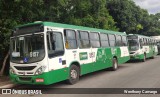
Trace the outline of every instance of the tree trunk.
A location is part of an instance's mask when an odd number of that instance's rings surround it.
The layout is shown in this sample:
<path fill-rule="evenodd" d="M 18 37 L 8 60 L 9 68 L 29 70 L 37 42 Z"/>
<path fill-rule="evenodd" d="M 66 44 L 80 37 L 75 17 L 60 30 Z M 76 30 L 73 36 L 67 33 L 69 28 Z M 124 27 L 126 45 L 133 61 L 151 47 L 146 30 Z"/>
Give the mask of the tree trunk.
<path fill-rule="evenodd" d="M 9 50 L 5 57 L 3 61 L 3 64 L 0 72 L 0 76 L 2 76 L 4 72 L 7 60 L 9 56 Z"/>

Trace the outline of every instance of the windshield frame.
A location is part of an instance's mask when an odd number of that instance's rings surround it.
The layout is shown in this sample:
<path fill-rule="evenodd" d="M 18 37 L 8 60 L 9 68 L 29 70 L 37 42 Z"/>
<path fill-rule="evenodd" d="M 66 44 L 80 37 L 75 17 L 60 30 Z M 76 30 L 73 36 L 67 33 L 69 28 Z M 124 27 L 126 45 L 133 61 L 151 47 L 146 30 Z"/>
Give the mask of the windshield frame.
<path fill-rule="evenodd" d="M 42 32 L 38 33 L 36 33 L 32 34 L 34 33 L 29 34 L 19 35 L 10 37 L 10 62 L 20 64 L 27 64 L 39 62 L 43 60 L 44 60 L 44 59 L 46 55 L 46 49 L 45 45 L 46 47 L 45 43 L 46 45 L 45 38 L 45 34 Z M 12 44 L 11 41 L 12 43 L 12 39 L 21 37 L 25 37 L 29 36 L 32 37 L 32 35 L 43 35 L 43 44 L 44 42 L 43 46 L 44 50 L 44 54 L 42 58 L 41 59 L 30 62 L 24 62 L 23 58 L 17 61 L 16 62 L 12 60 L 12 52 L 13 54 L 12 47 L 11 48 Z M 23 57 L 25 58 L 24 55 Z M 26 45 L 26 44 L 25 43 L 25 45 Z M 23 53 L 24 53 L 24 52 L 23 51 Z M 23 62 L 22 63 L 22 61 L 23 61 Z"/>
<path fill-rule="evenodd" d="M 128 44 L 130 52 L 131 51 L 136 51 L 140 49 L 140 45 L 139 38 L 135 39 L 128 39 Z M 137 43 L 137 45 L 130 45 L 130 41 L 136 41 Z M 130 48 L 134 46 L 138 48 L 139 49 L 134 49 L 134 50 Z"/>

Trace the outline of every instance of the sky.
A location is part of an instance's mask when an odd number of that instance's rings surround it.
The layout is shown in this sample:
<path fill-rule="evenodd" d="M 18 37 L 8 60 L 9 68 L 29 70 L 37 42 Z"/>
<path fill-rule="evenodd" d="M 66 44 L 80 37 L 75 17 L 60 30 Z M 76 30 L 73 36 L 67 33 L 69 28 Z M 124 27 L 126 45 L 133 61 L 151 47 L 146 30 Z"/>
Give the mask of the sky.
<path fill-rule="evenodd" d="M 132 0 L 137 4 L 135 5 L 139 5 L 141 8 L 146 9 L 147 9 L 150 14 L 153 14 L 160 13 L 160 0 Z"/>

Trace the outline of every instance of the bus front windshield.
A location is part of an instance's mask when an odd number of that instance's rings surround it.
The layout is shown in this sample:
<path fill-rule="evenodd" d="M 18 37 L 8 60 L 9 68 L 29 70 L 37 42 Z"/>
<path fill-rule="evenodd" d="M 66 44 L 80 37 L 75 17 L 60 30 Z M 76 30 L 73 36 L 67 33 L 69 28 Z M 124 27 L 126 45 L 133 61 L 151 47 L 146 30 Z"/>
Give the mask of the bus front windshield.
<path fill-rule="evenodd" d="M 128 40 L 129 44 L 129 47 L 130 51 L 135 51 L 139 49 L 139 43 L 137 39 L 130 39 L 132 40 Z"/>
<path fill-rule="evenodd" d="M 42 34 L 31 34 L 33 35 L 21 36 L 16 36 L 12 38 L 11 39 L 10 47 L 11 53 L 11 62 L 18 63 L 28 63 L 40 61 L 44 58 L 45 54 L 44 45 L 44 35 Z"/>

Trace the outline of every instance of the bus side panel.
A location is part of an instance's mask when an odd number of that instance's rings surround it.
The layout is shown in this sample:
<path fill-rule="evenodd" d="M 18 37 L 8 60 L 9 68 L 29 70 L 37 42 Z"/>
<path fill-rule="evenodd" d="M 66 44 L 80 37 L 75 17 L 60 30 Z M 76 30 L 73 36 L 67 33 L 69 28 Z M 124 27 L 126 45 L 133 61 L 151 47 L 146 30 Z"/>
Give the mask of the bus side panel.
<path fill-rule="evenodd" d="M 127 62 L 129 60 L 130 60 L 129 52 L 128 47 L 120 47 L 119 51 L 120 49 L 120 57 L 118 59 L 118 64 L 121 64 Z"/>
<path fill-rule="evenodd" d="M 106 56 L 106 68 L 112 67 L 112 60 L 113 56 L 111 50 L 111 48 L 105 48 Z"/>
<path fill-rule="evenodd" d="M 111 60 L 108 59 L 112 57 L 111 52 L 112 51 L 108 48 L 99 48 L 97 51 L 96 58 L 92 60 L 95 61 L 94 64 L 94 71 L 100 70 L 106 68 L 113 66 L 111 64 Z"/>
<path fill-rule="evenodd" d="M 93 68 L 93 63 L 88 63 L 86 64 L 82 64 L 81 67 L 81 75 L 82 75 L 93 72 L 93 69 L 90 68 Z"/>
<path fill-rule="evenodd" d="M 149 46 L 149 51 L 146 56 L 146 58 L 150 58 L 153 54 L 153 48 L 150 44 Z"/>
<path fill-rule="evenodd" d="M 83 75 L 88 73 L 93 72 L 93 61 L 91 56 L 90 58 L 90 54 L 92 54 L 93 52 L 92 53 L 90 48 L 86 48 L 88 49 L 84 49 L 70 50 L 66 50 L 66 61 L 67 67 L 71 67 L 69 66 L 74 64 L 71 63 L 78 62 L 80 65 L 80 75 Z M 94 53 L 95 54 L 95 51 Z"/>

